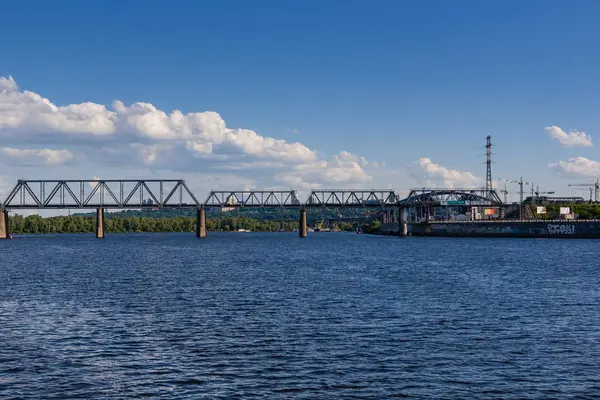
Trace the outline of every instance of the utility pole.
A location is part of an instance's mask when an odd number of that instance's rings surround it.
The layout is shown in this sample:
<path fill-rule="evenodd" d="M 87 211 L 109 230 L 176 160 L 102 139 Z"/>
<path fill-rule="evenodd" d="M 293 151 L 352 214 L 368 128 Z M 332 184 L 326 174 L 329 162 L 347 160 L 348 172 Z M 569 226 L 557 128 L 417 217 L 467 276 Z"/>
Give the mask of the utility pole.
<path fill-rule="evenodd" d="M 486 196 L 489 195 L 493 188 L 492 187 L 492 179 L 491 168 L 492 160 L 491 162 L 492 151 L 491 134 L 486 137 L 486 189 Z"/>

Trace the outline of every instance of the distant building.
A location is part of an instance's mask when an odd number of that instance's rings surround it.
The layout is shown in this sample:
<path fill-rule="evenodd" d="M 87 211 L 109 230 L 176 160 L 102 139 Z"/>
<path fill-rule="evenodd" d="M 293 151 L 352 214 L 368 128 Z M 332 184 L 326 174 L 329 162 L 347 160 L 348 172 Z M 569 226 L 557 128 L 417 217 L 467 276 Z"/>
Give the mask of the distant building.
<path fill-rule="evenodd" d="M 235 205 L 237 205 L 238 201 L 236 197 L 232 194 L 228 197 L 228 198 L 226 202 L 225 201 L 226 204 L 234 206 L 235 207 L 223 207 L 221 208 L 221 212 L 228 212 L 232 211 L 236 209 Z"/>

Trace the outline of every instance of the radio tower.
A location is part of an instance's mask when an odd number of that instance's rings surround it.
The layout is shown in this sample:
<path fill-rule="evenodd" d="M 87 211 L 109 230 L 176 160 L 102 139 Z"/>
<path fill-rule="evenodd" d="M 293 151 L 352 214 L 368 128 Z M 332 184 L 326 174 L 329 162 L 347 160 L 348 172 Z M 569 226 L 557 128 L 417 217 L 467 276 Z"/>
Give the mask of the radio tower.
<path fill-rule="evenodd" d="M 486 179 L 486 184 L 485 191 L 486 189 L 486 194 L 489 195 L 493 188 L 492 187 L 492 183 L 491 166 L 492 162 L 491 160 L 492 152 L 491 148 L 492 150 L 491 136 L 489 135 L 485 138 L 487 139 L 486 148 L 486 164 L 487 168 Z"/>

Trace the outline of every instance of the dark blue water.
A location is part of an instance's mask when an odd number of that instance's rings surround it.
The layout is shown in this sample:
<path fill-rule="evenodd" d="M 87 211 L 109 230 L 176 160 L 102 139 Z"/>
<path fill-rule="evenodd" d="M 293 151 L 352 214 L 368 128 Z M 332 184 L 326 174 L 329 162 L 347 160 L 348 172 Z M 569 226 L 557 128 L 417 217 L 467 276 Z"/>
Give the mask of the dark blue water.
<path fill-rule="evenodd" d="M 304 241 L 291 234 L 251 234 L 211 234 L 207 240 L 196 240 L 192 234 L 112 235 L 101 241 L 89 236 L 54 236 L 22 237 L 0 243 L 0 398 L 133 398 L 141 397 L 238 399 L 398 398 L 475 399 L 506 398 L 600 398 L 600 268 L 597 241 L 544 240 L 399 238 L 317 232 Z"/>

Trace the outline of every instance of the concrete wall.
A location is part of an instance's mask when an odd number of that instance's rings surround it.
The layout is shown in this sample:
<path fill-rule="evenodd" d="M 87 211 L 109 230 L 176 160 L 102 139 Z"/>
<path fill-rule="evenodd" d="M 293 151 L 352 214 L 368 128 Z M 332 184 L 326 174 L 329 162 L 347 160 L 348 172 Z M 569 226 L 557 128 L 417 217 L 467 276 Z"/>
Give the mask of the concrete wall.
<path fill-rule="evenodd" d="M 453 222 L 415 223 L 409 224 L 409 231 L 412 235 L 419 236 L 484 237 L 541 237 L 554 238 L 558 237 L 567 238 L 600 238 L 600 221 L 562 221 L 528 222 L 530 221 L 500 222 Z"/>

